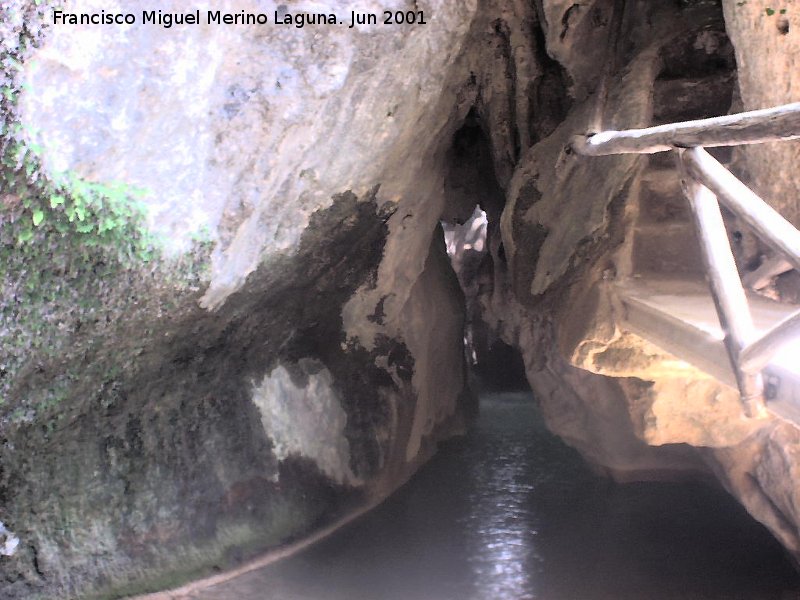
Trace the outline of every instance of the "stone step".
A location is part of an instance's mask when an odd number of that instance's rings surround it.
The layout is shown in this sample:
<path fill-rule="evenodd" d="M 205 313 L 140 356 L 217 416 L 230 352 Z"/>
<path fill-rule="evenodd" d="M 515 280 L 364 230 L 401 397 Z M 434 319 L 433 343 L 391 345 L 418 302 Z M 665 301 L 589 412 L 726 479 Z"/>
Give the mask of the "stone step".
<path fill-rule="evenodd" d="M 649 166 L 645 168 L 640 176 L 641 181 L 647 185 L 650 189 L 659 191 L 660 193 L 669 194 L 680 192 L 680 181 L 677 168 L 673 163 L 667 166 Z M 664 153 L 660 153 L 650 156 L 656 156 Z"/>
<path fill-rule="evenodd" d="M 660 152 L 647 155 L 648 167 L 649 169 L 671 171 L 677 175 L 677 162 L 676 153 L 673 151 L 669 151 L 665 152 Z"/>
<path fill-rule="evenodd" d="M 686 222 L 690 219 L 685 200 L 682 193 L 677 169 L 646 169 L 641 178 L 639 202 L 639 222 L 648 224 Z"/>
<path fill-rule="evenodd" d="M 689 276 L 703 278 L 704 272 L 700 249 L 694 229 L 690 222 L 673 224 L 639 225 L 635 228 L 632 255 L 632 269 L 634 274 L 646 276 L 658 275 L 665 276 Z"/>
<path fill-rule="evenodd" d="M 647 168 L 658 171 L 668 171 L 677 174 L 676 152 L 672 151 L 665 151 L 652 154 L 646 155 L 647 164 Z M 729 165 L 732 160 L 733 147 L 727 146 L 707 148 L 708 152 L 724 165 Z"/>
<path fill-rule="evenodd" d="M 688 208 L 681 189 L 679 173 L 673 152 L 662 152 L 648 156 L 648 165 L 640 177 L 639 216 L 639 221 L 646 224 L 669 223 L 690 220 Z M 710 154 L 727 167 L 732 159 L 732 148 L 728 147 L 708 148 Z"/>

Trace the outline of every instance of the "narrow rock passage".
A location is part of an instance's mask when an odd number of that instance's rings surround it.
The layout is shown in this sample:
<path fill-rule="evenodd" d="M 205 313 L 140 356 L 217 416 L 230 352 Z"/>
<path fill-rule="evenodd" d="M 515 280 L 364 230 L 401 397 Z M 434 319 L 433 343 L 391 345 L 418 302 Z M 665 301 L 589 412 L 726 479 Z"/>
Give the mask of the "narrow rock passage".
<path fill-rule="evenodd" d="M 575 452 L 546 431 L 529 393 L 484 394 L 478 426 L 468 437 L 445 444 L 437 456 L 406 485 L 376 510 L 296 556 L 191 596 L 196 600 L 358 600 L 543 599 L 547 600 L 700 599 L 787 599 L 800 597 L 800 579 L 793 571 L 777 542 L 727 494 L 702 484 L 639 483 L 619 486 L 593 476 Z"/>

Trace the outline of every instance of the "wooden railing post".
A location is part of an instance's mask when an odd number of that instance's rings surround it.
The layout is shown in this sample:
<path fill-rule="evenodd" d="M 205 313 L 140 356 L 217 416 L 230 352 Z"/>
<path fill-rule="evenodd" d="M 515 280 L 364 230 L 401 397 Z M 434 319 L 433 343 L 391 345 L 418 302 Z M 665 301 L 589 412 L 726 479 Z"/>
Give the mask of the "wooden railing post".
<path fill-rule="evenodd" d="M 785 218 L 751 190 L 700 146 L 682 153 L 690 174 L 711 190 L 723 204 L 752 228 L 759 238 L 785 257 L 796 268 L 800 269 L 800 232 Z"/>
<path fill-rule="evenodd" d="M 709 189 L 695 180 L 689 172 L 687 154 L 694 153 L 694 149 L 679 149 L 679 167 L 683 191 L 688 201 L 700 244 L 708 282 L 725 338 L 724 342 L 743 402 L 745 413 L 751 417 L 761 416 L 764 410 L 763 399 L 763 386 L 760 374 L 745 373 L 740 367 L 740 355 L 744 347 L 755 339 L 755 330 L 745 294 L 732 253 L 717 199 Z"/>

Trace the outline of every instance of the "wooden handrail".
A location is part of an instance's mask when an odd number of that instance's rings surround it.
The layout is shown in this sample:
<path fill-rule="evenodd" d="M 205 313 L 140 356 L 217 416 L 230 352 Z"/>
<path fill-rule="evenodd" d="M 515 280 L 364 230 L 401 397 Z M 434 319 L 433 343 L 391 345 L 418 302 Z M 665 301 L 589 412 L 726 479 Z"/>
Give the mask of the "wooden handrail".
<path fill-rule="evenodd" d="M 800 138 L 800 102 L 771 108 L 717 117 L 624 131 L 607 131 L 587 136 L 573 136 L 570 146 L 578 154 L 590 156 L 631 153 L 649 154 L 679 148 L 724 146 L 759 143 Z"/>

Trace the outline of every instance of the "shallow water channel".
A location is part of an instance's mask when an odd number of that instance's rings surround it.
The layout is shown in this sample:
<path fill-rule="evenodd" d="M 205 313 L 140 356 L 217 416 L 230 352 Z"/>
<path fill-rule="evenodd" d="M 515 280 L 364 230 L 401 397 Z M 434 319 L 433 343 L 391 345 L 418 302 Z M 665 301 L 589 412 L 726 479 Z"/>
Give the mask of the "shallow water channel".
<path fill-rule="evenodd" d="M 546 431 L 529 393 L 485 394 L 477 427 L 465 438 L 449 442 L 412 480 L 378 508 L 297 555 L 192 596 L 198 600 L 525 600 L 800 599 L 800 579 L 773 538 L 724 492 L 703 484 L 648 483 L 617 485 L 593 475 L 574 451 Z"/>

